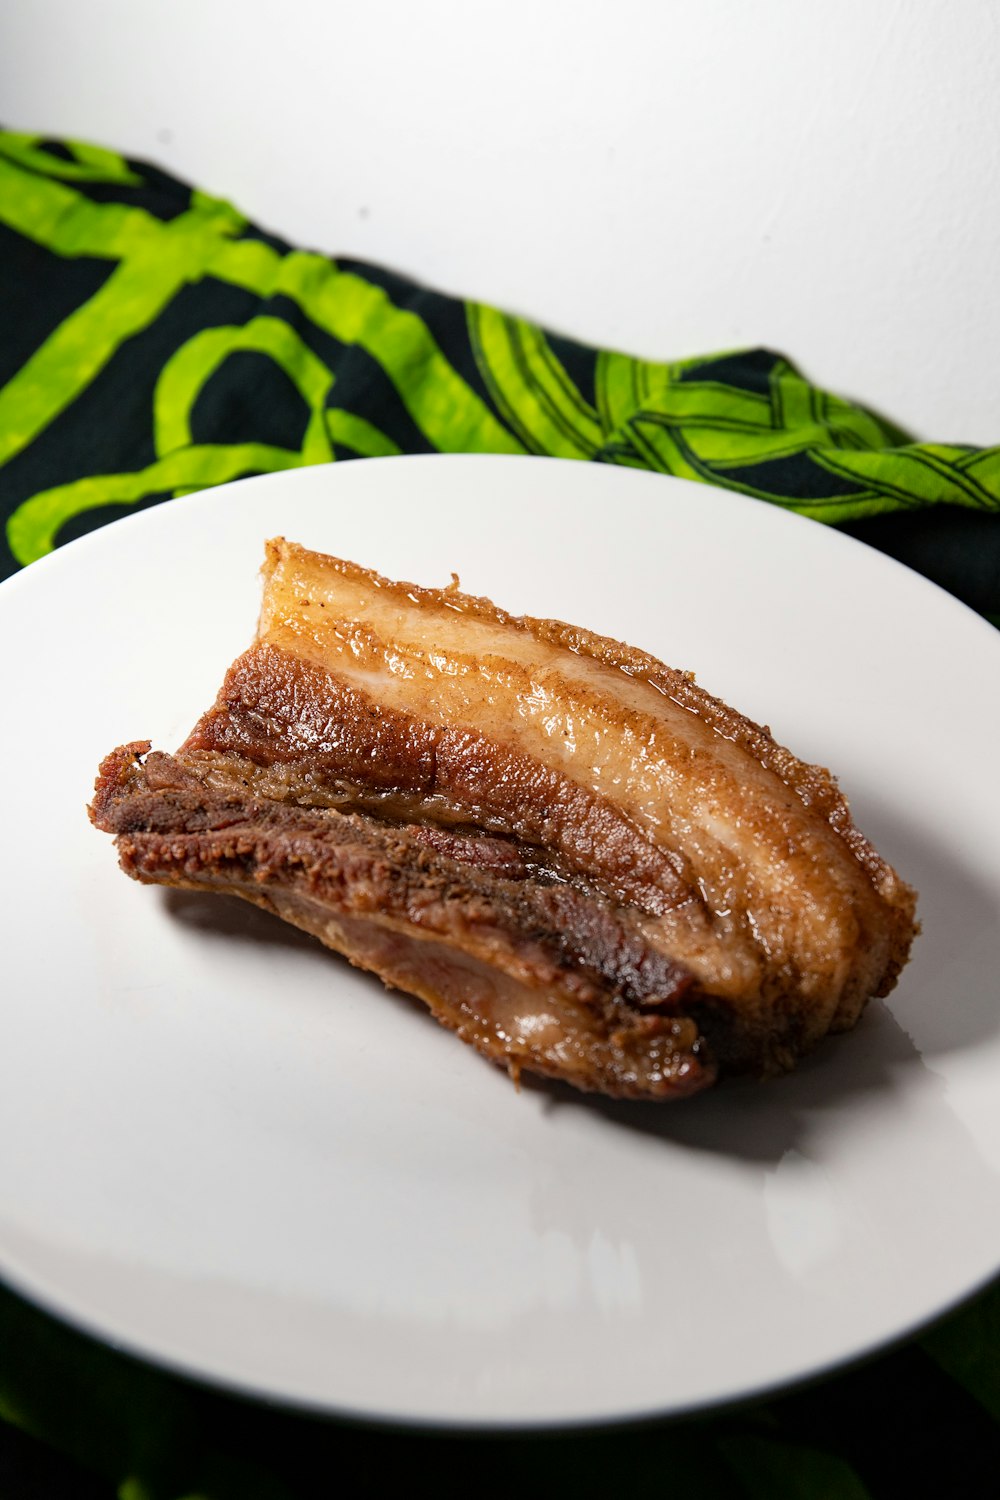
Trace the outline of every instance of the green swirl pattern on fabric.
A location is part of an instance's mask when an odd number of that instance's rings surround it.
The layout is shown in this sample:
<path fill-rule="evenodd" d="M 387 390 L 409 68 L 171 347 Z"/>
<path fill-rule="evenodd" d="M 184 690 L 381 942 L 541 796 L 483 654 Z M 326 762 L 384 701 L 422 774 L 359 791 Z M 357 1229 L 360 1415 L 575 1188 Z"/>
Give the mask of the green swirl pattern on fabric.
<path fill-rule="evenodd" d="M 831 522 L 939 503 L 1000 510 L 1000 449 L 912 443 L 885 421 L 810 384 L 781 356 L 762 349 L 662 363 L 591 350 L 486 306 L 439 296 L 379 270 L 296 250 L 256 229 L 231 206 L 106 150 L 8 132 L 0 136 L 0 234 L 17 240 L 22 283 L 4 290 L 13 351 L 0 368 L 0 499 L 6 519 L 7 572 L 127 508 L 257 473 L 344 458 L 418 451 L 532 453 L 641 467 L 725 486 Z M 58 279 L 57 318 L 45 289 Z"/>

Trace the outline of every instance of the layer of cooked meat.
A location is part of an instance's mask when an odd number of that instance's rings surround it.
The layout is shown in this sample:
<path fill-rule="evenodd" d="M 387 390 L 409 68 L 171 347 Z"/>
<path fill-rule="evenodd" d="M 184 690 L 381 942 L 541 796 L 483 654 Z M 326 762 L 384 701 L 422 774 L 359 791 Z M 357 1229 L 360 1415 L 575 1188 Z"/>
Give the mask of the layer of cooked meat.
<path fill-rule="evenodd" d="M 302 806 L 259 794 L 240 761 L 209 754 L 162 755 L 141 743 L 115 750 L 102 765 L 92 812 L 99 827 L 115 834 L 122 867 L 141 881 L 236 894 L 295 923 L 390 984 L 424 999 L 438 1018 L 491 1057 L 614 1094 L 639 1097 L 691 1092 L 715 1076 L 696 1026 L 675 1007 L 693 981 L 687 970 L 650 946 L 629 911 L 559 880 L 533 852 L 491 835 L 387 821 L 329 806 Z"/>
<path fill-rule="evenodd" d="M 887 993 L 905 961 L 914 932 L 915 894 L 854 827 L 847 804 L 827 771 L 800 762 L 768 733 L 648 655 L 560 622 L 512 617 L 485 600 L 403 584 L 280 540 L 268 543 L 263 603 L 256 641 L 230 668 L 217 700 L 173 758 L 123 746 L 103 764 L 91 816 L 116 837 L 123 867 L 140 880 L 231 891 L 305 928 L 355 962 L 425 1000 L 438 1018 L 492 1057 L 612 1095 L 659 1098 L 692 1092 L 726 1072 L 773 1073 L 789 1066 L 827 1034 L 854 1025 L 868 997 Z"/>

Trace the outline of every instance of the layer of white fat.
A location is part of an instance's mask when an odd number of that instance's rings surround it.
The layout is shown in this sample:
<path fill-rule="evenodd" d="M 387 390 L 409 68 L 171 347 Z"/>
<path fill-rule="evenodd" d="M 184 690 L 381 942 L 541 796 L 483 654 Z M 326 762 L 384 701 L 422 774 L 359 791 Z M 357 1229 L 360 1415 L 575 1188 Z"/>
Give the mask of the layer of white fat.
<path fill-rule="evenodd" d="M 845 843 L 771 771 L 645 679 L 536 638 L 524 625 L 498 623 L 463 609 L 409 595 L 366 574 L 313 565 L 292 550 L 278 563 L 267 582 L 258 638 L 319 664 L 388 707 L 433 724 L 465 727 L 532 757 L 620 808 L 655 845 L 682 853 L 690 863 L 717 927 L 731 942 L 737 925 L 748 924 L 755 943 L 773 963 L 787 966 L 815 1001 L 834 1000 L 848 973 L 858 934 L 855 901 L 872 893 Z M 728 959 L 730 968 L 746 969 L 738 954 L 739 943 Z M 714 943 L 710 967 L 716 970 L 720 956 Z"/>

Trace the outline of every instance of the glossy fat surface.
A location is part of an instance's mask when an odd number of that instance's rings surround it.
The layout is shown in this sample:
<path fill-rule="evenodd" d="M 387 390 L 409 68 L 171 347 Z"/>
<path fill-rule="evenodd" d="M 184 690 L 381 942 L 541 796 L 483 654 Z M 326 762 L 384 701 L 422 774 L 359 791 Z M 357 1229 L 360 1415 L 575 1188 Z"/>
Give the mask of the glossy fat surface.
<path fill-rule="evenodd" d="M 665 1099 L 705 1087 L 721 1072 L 773 1073 L 790 1065 L 829 1032 L 853 1024 L 869 996 L 889 990 L 913 938 L 913 894 L 862 836 L 829 773 L 800 762 L 762 729 L 647 654 L 558 621 L 513 617 L 482 598 L 388 581 L 361 567 L 278 541 L 268 544 L 258 638 L 230 667 L 216 701 L 175 756 L 147 755 L 148 744 L 120 747 L 102 766 L 92 816 L 117 840 L 122 866 L 139 880 L 226 891 L 281 914 L 363 967 L 424 1000 L 439 1019 L 492 1058 L 618 1095 Z"/>
<path fill-rule="evenodd" d="M 301 665 L 299 722 L 319 726 L 323 692 L 310 668 L 323 675 L 333 699 L 353 695 L 353 718 L 375 714 L 401 725 L 437 759 L 441 735 L 471 735 L 481 787 L 512 788 L 517 802 L 565 806 L 583 792 L 596 819 L 628 830 L 635 849 L 662 863 L 668 895 L 659 912 L 650 903 L 650 933 L 677 947 L 708 989 L 752 1011 L 795 1008 L 805 1037 L 853 1022 L 869 995 L 886 987 L 905 954 L 912 932 L 913 895 L 852 826 L 846 805 L 826 772 L 801 763 L 760 728 L 698 689 L 690 677 L 630 648 L 559 622 L 512 617 L 488 602 L 461 594 L 390 582 L 354 564 L 331 559 L 280 540 L 269 544 L 257 644 Z M 570 809 L 561 846 L 571 862 L 582 818 Z M 512 758 L 534 769 L 534 783 L 512 775 Z M 635 892 L 619 881 L 620 898 L 635 901 Z M 684 921 L 666 917 L 662 908 L 677 906 Z M 611 860 L 604 873 L 613 889 L 617 879 Z"/>

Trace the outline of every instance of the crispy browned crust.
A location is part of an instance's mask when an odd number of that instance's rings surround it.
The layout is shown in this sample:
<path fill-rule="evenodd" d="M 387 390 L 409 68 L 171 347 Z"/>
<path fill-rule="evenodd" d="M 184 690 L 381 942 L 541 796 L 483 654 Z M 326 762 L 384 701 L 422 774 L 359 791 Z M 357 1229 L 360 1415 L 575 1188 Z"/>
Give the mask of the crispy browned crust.
<path fill-rule="evenodd" d="M 102 765 L 92 817 L 117 838 L 123 868 L 140 880 L 229 890 L 304 927 L 356 962 L 425 1000 L 437 1016 L 493 1058 L 616 1095 L 662 1098 L 693 1092 L 721 1073 L 781 1071 L 832 1032 L 854 1025 L 869 997 L 891 990 L 915 936 L 915 894 L 854 825 L 847 803 L 829 771 L 800 761 L 761 727 L 644 652 L 558 621 L 512 616 L 483 598 L 402 583 L 276 539 L 266 545 L 265 592 L 256 643 L 231 666 L 218 697 L 175 757 L 147 756 L 143 745 L 123 746 Z M 592 771 L 588 746 L 607 759 Z"/>
<path fill-rule="evenodd" d="M 671 668 L 642 650 L 560 620 L 512 615 L 484 597 L 467 594 L 454 584 L 443 590 L 390 579 L 350 561 L 324 556 L 323 565 L 342 576 L 367 582 L 402 605 L 415 601 L 503 627 L 614 669 L 635 680 L 644 682 L 707 724 L 715 733 L 737 745 L 762 766 L 775 773 L 803 804 L 828 822 L 850 850 L 892 912 L 902 945 L 907 949 L 915 931 L 916 894 L 856 826 L 846 799 L 828 768 L 799 760 L 789 749 L 775 740 L 768 726 L 761 726 L 699 686 L 692 672 Z M 281 537 L 267 541 L 262 575 L 268 580 L 286 559 L 315 557 L 308 550 Z M 903 952 L 896 973 L 906 960 Z"/>
<path fill-rule="evenodd" d="M 658 915 L 692 897 L 692 887 L 678 872 L 679 861 L 650 843 L 619 809 L 530 757 L 461 726 L 436 725 L 393 710 L 321 668 L 265 641 L 242 655 L 229 670 L 216 706 L 203 716 L 183 746 L 184 752 L 206 751 L 243 756 L 259 765 L 280 764 L 297 769 L 315 793 L 341 787 L 345 801 L 377 811 L 392 806 L 441 823 L 456 821 L 503 832 L 563 860 L 563 868 L 612 887 L 620 897 Z"/>

